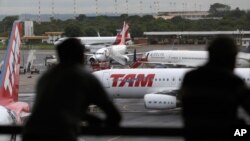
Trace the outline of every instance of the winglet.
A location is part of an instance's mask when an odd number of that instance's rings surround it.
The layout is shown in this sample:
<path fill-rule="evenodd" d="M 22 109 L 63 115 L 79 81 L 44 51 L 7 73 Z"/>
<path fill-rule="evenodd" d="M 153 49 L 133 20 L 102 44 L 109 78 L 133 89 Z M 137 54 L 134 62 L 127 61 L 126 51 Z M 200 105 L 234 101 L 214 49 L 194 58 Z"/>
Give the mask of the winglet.
<path fill-rule="evenodd" d="M 0 105 L 5 105 L 9 104 L 18 100 L 19 83 L 19 79 L 20 59 L 20 53 L 21 41 L 20 32 L 22 29 L 22 23 L 21 25 L 20 21 L 15 21 L 13 24 L 12 30 L 10 35 L 8 44 L 7 49 L 7 51 L 5 55 L 4 62 L 3 66 L 1 70 L 0 81 Z"/>

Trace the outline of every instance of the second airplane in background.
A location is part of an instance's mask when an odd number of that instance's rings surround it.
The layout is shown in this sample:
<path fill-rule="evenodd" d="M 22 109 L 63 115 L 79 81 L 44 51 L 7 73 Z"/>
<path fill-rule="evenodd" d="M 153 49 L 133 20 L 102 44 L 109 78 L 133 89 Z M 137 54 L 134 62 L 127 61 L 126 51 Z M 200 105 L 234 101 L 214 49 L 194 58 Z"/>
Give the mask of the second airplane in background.
<path fill-rule="evenodd" d="M 153 50 L 145 53 L 141 59 L 142 62 L 140 63 L 156 63 L 160 64 L 160 63 L 170 67 L 197 67 L 202 65 L 206 63 L 208 59 L 208 52 L 206 51 L 199 51 L 181 50 Z M 250 67 L 250 53 L 240 52 L 239 52 L 237 56 L 236 68 L 237 67 Z"/>
<path fill-rule="evenodd" d="M 92 52 L 94 52 L 98 49 L 112 45 L 113 45 L 117 44 L 121 42 L 122 32 L 122 30 L 120 33 L 115 36 L 105 36 L 101 37 L 103 36 L 91 37 L 74 37 L 76 38 L 82 41 L 80 42 L 86 46 L 84 47 Z M 64 41 L 64 40 L 68 38 L 69 37 L 64 37 L 62 38 L 61 38 L 54 42 L 54 45 L 57 45 Z M 125 40 L 130 40 L 130 34 L 129 33 L 125 34 Z"/>
<path fill-rule="evenodd" d="M 116 45 L 112 45 L 108 47 L 97 50 L 95 54 L 86 54 L 84 55 L 90 56 L 88 60 L 92 63 L 99 62 L 104 62 L 112 60 L 114 60 L 123 65 L 125 65 L 129 60 L 128 54 L 124 54 L 127 52 L 127 45 L 125 43 L 125 37 L 127 36 L 129 28 L 129 26 L 125 21 L 121 32 L 121 38 L 120 42 Z M 131 55 L 133 55 L 132 53 Z"/>

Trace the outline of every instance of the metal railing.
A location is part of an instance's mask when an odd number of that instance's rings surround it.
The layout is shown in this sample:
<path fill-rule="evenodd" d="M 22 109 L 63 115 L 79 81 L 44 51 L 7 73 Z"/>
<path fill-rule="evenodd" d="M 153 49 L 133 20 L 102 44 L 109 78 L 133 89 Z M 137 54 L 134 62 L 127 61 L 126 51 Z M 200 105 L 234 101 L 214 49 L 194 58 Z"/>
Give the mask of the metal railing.
<path fill-rule="evenodd" d="M 133 136 L 144 136 L 142 137 L 148 136 L 153 137 L 151 136 L 156 136 L 161 137 L 159 136 L 170 137 L 183 137 L 184 133 L 183 132 L 183 128 L 170 128 L 150 127 L 104 127 L 90 127 L 82 126 L 80 132 L 81 130 L 80 135 L 102 136 L 114 135 Z M 16 126 L 12 125 L 14 126 L 0 126 L 0 134 L 21 134 L 22 132 L 23 126 Z"/>

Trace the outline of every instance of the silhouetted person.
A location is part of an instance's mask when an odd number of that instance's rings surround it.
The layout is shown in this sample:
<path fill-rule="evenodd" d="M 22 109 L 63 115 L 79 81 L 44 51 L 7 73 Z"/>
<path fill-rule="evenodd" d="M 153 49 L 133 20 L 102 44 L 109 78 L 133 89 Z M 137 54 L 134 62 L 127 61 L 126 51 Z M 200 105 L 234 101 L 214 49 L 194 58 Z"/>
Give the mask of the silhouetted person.
<path fill-rule="evenodd" d="M 32 141 L 30 140 L 39 141 L 56 141 L 54 140 L 63 141 L 77 141 L 78 130 L 82 120 L 87 122 L 90 126 L 118 126 L 121 119 L 121 117 L 117 109 L 109 99 L 106 92 L 99 82 L 94 76 L 83 69 L 84 47 L 78 39 L 71 38 L 64 41 L 64 42 L 57 46 L 57 51 L 59 58 L 59 64 L 56 65 L 43 74 L 39 80 L 36 87 L 36 97 L 31 116 L 28 120 L 24 128 L 23 135 L 23 141 Z M 88 107 L 92 104 L 97 105 L 104 113 L 105 117 L 104 119 L 95 116 L 88 112 Z"/>
<path fill-rule="evenodd" d="M 198 141 L 207 140 L 228 140 L 232 138 L 234 134 L 230 131 L 235 125 L 240 125 L 240 121 L 237 117 L 237 110 L 239 106 L 241 106 L 250 113 L 249 110 L 248 104 L 246 100 L 246 87 L 243 80 L 234 74 L 233 70 L 234 70 L 236 62 L 236 57 L 238 50 L 235 44 L 234 40 L 229 37 L 225 36 L 219 36 L 212 41 L 208 48 L 209 56 L 209 61 L 205 65 L 187 73 L 184 78 L 180 91 L 180 94 L 183 106 L 183 115 L 185 136 L 186 140 L 200 140 Z"/>

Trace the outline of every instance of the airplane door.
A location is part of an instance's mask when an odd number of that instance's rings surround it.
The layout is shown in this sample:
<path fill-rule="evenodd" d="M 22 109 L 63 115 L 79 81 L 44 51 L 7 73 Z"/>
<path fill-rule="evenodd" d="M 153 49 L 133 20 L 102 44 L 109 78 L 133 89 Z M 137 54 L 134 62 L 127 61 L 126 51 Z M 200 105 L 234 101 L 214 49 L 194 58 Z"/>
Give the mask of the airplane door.
<path fill-rule="evenodd" d="M 109 82 L 110 78 L 110 73 L 108 72 L 104 72 L 103 75 L 103 80 L 102 78 L 103 84 L 103 86 L 106 88 L 110 88 L 110 80 Z"/>

